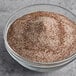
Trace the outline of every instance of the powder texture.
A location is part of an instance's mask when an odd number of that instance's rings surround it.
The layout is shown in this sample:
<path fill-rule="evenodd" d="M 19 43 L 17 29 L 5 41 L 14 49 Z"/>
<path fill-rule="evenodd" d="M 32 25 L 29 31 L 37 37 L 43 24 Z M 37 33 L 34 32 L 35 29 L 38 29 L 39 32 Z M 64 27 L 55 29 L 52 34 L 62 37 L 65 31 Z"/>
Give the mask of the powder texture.
<path fill-rule="evenodd" d="M 7 38 L 9 44 L 13 50 L 23 57 L 34 62 L 39 62 L 46 63 L 59 61 L 67 58 L 72 55 L 76 53 L 76 24 L 72 21 L 70 20 L 66 17 L 62 15 L 57 13 L 50 12 L 38 11 L 40 12 L 36 12 L 25 15 L 15 20 L 10 27 L 8 31 Z"/>

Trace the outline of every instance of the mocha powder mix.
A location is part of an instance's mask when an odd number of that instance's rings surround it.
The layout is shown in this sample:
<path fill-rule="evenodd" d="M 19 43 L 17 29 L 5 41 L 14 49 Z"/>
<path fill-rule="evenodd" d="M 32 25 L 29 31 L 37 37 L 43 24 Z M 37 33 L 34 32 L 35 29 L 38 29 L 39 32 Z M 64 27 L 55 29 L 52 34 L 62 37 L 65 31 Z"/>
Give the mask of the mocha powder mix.
<path fill-rule="evenodd" d="M 20 55 L 26 59 L 30 60 L 34 62 L 40 62 L 45 63 L 54 62 L 66 59 L 67 58 L 76 53 L 76 24 L 72 21 L 70 20 L 66 17 L 60 14 L 52 12 L 48 12 L 41 11 L 37 12 L 34 12 L 23 16 L 15 20 L 9 28 L 8 31 L 7 37 L 8 43 L 13 50 Z"/>

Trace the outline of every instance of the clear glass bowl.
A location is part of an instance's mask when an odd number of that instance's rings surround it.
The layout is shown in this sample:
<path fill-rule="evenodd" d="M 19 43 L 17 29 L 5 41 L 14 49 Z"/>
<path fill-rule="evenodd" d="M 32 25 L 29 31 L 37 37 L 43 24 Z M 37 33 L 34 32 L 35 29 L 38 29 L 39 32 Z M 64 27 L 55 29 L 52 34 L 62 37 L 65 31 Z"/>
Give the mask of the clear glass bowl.
<path fill-rule="evenodd" d="M 76 58 L 76 54 L 73 55 L 68 58 L 61 61 L 49 63 L 48 64 L 46 63 L 47 64 L 43 63 L 38 63 L 29 61 L 26 59 L 22 57 L 13 50 L 9 45 L 7 41 L 7 36 L 8 30 L 12 23 L 18 18 L 26 14 L 33 12 L 39 11 L 43 11 L 54 12 L 62 14 L 66 16 L 70 19 L 75 22 L 76 18 L 76 16 L 70 11 L 65 8 L 62 7 L 57 5 L 49 4 L 33 4 L 35 5 L 30 5 L 22 8 L 18 10 L 14 13 L 12 15 L 9 19 L 6 25 L 4 32 L 4 40 L 6 48 L 8 52 L 12 57 L 13 58 L 19 63 L 23 66 L 29 69 L 40 72 L 44 72 L 58 70 L 58 68 L 59 68 L 66 64 L 70 62 Z"/>

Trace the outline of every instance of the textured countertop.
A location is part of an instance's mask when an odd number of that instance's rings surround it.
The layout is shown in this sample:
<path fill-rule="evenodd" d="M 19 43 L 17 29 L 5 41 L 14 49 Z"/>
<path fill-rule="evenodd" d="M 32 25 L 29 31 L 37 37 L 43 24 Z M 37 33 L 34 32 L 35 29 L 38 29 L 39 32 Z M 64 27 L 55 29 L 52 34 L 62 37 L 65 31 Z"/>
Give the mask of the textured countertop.
<path fill-rule="evenodd" d="M 76 0 L 0 0 L 0 76 L 76 76 L 76 60 L 75 60 L 66 66 L 56 71 L 51 72 L 47 73 L 40 73 L 32 71 L 29 70 L 23 67 L 14 60 L 7 52 L 4 45 L 3 38 L 3 31 L 5 27 L 5 25 L 10 15 L 16 10 L 24 6 L 25 6 L 36 3 L 48 3 L 55 4 L 65 7 L 70 10 L 74 13 L 76 14 Z"/>

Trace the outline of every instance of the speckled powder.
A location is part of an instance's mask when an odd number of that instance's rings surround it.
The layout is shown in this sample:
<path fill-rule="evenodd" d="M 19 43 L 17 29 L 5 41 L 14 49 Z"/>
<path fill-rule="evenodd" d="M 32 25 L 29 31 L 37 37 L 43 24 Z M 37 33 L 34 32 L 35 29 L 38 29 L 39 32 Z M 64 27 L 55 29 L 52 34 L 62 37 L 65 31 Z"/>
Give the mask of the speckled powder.
<path fill-rule="evenodd" d="M 42 63 L 54 62 L 62 60 L 67 58 L 72 55 L 76 53 L 76 24 L 70 20 L 66 17 L 62 15 L 55 13 L 51 12 L 47 12 L 39 11 L 41 12 L 36 12 L 25 15 L 19 18 L 13 22 L 8 31 L 7 38 L 8 42 L 12 49 L 20 55 L 27 59 L 32 61 L 35 62 L 44 62 Z"/>

